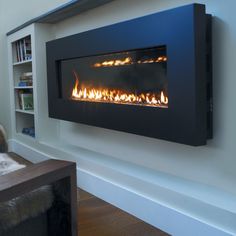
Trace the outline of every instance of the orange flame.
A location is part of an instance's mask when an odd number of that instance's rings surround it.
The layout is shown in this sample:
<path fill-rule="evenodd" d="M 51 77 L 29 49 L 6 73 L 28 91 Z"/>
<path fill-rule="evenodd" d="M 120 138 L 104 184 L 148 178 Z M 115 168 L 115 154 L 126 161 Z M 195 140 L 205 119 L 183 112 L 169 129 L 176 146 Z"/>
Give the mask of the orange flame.
<path fill-rule="evenodd" d="M 110 89 L 112 90 L 106 89 L 84 88 L 80 88 L 79 83 L 79 79 L 75 71 L 72 73 L 74 73 L 76 80 L 75 85 L 72 91 L 72 99 L 76 100 L 92 102 L 98 102 L 115 103 L 133 105 L 138 105 L 151 106 L 167 108 L 168 106 L 168 97 L 164 95 L 164 93 L 162 90 L 160 94 L 150 93 L 142 93 L 137 95 L 133 93 L 128 93 L 120 90 Z"/>
<path fill-rule="evenodd" d="M 120 66 L 134 64 L 138 63 L 139 64 L 149 64 L 154 63 L 165 62 L 167 61 L 167 57 L 165 56 L 159 56 L 161 57 L 151 59 L 141 60 L 140 60 L 136 62 L 132 61 L 132 59 L 131 57 L 127 57 L 123 59 L 112 60 L 108 61 L 104 61 L 99 63 L 99 62 L 94 64 L 93 67 L 103 67 Z"/>

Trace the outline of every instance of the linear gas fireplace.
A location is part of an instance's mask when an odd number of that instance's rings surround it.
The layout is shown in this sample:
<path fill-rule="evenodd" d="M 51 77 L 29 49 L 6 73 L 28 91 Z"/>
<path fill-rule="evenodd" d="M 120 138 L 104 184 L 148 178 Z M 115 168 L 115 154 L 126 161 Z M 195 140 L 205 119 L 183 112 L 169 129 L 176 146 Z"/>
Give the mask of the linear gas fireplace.
<path fill-rule="evenodd" d="M 49 116 L 55 118 L 121 131 L 197 146 L 206 144 L 206 140 L 212 137 L 212 105 L 211 76 L 211 17 L 205 13 L 205 5 L 194 4 L 104 27 L 48 42 L 47 49 Z"/>

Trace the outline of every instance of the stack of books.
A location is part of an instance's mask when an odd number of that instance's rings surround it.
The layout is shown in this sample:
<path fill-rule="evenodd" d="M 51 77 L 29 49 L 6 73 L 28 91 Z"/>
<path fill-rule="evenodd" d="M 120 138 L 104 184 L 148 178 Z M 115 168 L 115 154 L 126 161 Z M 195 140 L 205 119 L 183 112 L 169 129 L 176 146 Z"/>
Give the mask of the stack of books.
<path fill-rule="evenodd" d="M 16 58 L 17 62 L 25 61 L 26 60 L 30 60 L 32 57 L 31 46 L 31 42 L 30 37 L 26 37 L 26 38 L 19 40 L 15 42 L 16 52 Z"/>
<path fill-rule="evenodd" d="M 28 135 L 32 137 L 35 137 L 35 128 L 33 127 L 26 127 L 22 129 L 22 133 Z"/>
<path fill-rule="evenodd" d="M 27 86 L 32 86 L 32 72 L 27 72 L 23 73 L 20 77 L 20 79 L 18 85 L 18 86 L 22 87 Z"/>

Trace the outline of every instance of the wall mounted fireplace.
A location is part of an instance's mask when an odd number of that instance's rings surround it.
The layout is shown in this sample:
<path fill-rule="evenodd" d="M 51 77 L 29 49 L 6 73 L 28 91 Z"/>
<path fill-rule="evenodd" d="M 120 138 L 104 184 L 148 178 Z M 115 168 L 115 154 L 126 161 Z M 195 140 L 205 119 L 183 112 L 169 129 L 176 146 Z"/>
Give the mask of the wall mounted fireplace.
<path fill-rule="evenodd" d="M 206 140 L 212 137 L 212 116 L 211 39 L 211 16 L 206 14 L 204 5 L 192 4 L 112 25 L 47 42 L 47 60 L 48 82 L 49 112 L 50 117 L 141 135 L 197 146 L 206 144 Z"/>

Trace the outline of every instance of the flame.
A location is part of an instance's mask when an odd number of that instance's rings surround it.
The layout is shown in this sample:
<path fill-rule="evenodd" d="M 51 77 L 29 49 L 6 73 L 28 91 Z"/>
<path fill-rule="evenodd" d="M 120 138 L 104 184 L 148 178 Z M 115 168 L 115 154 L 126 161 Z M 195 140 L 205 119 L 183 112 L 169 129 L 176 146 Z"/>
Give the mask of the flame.
<path fill-rule="evenodd" d="M 96 63 L 95 62 L 94 67 L 103 67 L 112 66 L 116 66 L 127 65 L 132 64 L 132 59 L 129 57 L 124 58 L 126 59 L 121 60 L 117 60 L 105 61 L 100 63 Z"/>
<path fill-rule="evenodd" d="M 76 72 L 74 70 L 73 74 L 74 73 L 76 80 L 75 85 L 72 91 L 72 99 L 76 100 L 92 102 L 98 102 L 117 103 L 121 104 L 138 105 L 153 106 L 167 108 L 168 106 L 168 97 L 166 96 L 165 95 L 163 91 L 161 91 L 161 94 L 149 93 L 133 94 L 135 93 L 128 93 L 120 90 L 112 89 L 111 90 L 107 89 L 84 88 L 80 88 L 79 81 L 79 79 Z"/>
<path fill-rule="evenodd" d="M 167 57 L 165 56 L 159 56 L 161 57 L 150 59 L 142 60 L 136 61 L 138 62 L 133 62 L 131 57 L 127 57 L 123 59 L 112 60 L 108 61 L 98 62 L 93 65 L 93 67 L 103 67 L 120 66 L 134 64 L 136 63 L 141 64 L 147 64 L 165 62 L 167 61 Z"/>

